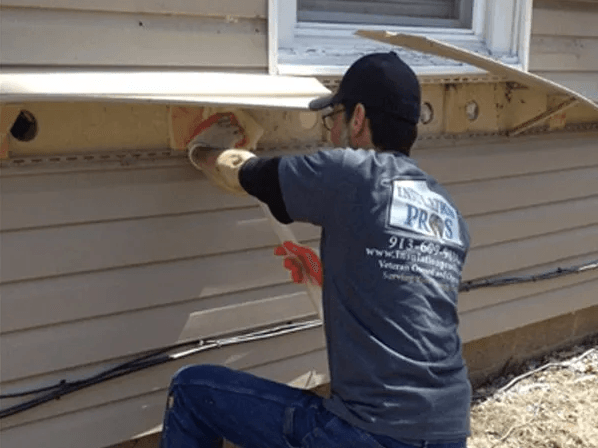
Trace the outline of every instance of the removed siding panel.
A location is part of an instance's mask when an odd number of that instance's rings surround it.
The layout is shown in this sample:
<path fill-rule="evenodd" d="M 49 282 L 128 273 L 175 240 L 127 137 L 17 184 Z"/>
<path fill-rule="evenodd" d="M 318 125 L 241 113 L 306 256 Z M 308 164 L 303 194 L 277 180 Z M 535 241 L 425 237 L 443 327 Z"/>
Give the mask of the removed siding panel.
<path fill-rule="evenodd" d="M 240 2 L 236 0 L 220 0 L 216 2 L 212 0 L 148 0 L 132 2 L 124 2 L 120 0 L 2 0 L 3 7 L 16 7 L 94 11 L 140 13 L 167 14 L 205 16 L 226 16 L 256 18 L 267 19 L 267 2 L 263 0 L 244 0 Z"/>
<path fill-rule="evenodd" d="M 0 36 L 2 40 L 3 64 L 11 65 L 130 66 L 204 67 L 232 67 L 264 70 L 267 66 L 267 40 L 266 21 L 262 19 L 239 19 L 235 21 L 203 16 L 182 16 L 70 11 L 3 7 L 0 19 Z"/>

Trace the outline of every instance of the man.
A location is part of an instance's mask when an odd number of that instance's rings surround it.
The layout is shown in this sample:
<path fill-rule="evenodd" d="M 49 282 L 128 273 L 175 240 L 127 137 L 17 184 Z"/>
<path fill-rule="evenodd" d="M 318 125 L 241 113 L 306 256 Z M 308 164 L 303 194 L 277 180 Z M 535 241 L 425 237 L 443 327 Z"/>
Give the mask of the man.
<path fill-rule="evenodd" d="M 163 448 L 217 447 L 223 437 L 239 445 L 250 447 L 300 447 L 464 448 L 469 431 L 470 386 L 458 336 L 457 293 L 470 238 L 465 223 L 445 190 L 409 158 L 420 114 L 420 86 L 412 70 L 393 53 L 367 55 L 352 65 L 343 78 L 337 94 L 311 102 L 312 110 L 333 109 L 325 118 L 335 148 L 310 155 L 259 158 L 244 150 L 226 150 L 204 167 L 228 189 L 239 192 L 245 191 L 266 203 L 280 222 L 305 221 L 322 227 L 323 301 L 332 395 L 325 400 L 310 393 L 217 366 L 194 366 L 180 370 L 173 379 L 164 423 Z"/>

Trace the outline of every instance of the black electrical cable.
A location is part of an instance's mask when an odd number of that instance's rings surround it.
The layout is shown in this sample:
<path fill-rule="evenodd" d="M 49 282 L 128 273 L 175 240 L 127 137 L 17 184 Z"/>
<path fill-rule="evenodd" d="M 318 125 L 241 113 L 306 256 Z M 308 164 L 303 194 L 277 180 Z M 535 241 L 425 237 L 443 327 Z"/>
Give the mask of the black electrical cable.
<path fill-rule="evenodd" d="M 135 372 L 190 356 L 199 352 L 227 346 L 271 338 L 317 327 L 323 323 L 319 320 L 314 320 L 283 325 L 233 337 L 217 340 L 194 340 L 176 344 L 149 352 L 140 357 L 123 363 L 85 379 L 73 381 L 63 380 L 56 385 L 18 393 L 1 395 L 0 399 L 9 398 L 16 398 L 31 395 L 46 393 L 30 400 L 0 410 L 0 419 L 14 415 L 80 390 L 109 380 L 127 375 Z M 169 351 L 192 346 L 196 347 L 178 354 L 167 355 Z"/>
<path fill-rule="evenodd" d="M 45 394 L 22 403 L 0 410 L 0 419 L 14 415 L 69 394 L 94 385 L 158 365 L 173 361 L 205 351 L 226 346 L 270 338 L 285 334 L 309 329 L 322 325 L 320 320 L 293 323 L 273 328 L 268 328 L 250 333 L 219 340 L 194 340 L 175 344 L 148 352 L 141 356 L 118 365 L 85 379 L 73 381 L 63 380 L 54 385 L 21 392 L 0 395 L 0 399 L 17 398 L 33 395 Z M 496 287 L 551 279 L 562 276 L 598 269 L 598 259 L 584 264 L 565 268 L 559 268 L 534 275 L 490 278 L 481 279 L 462 283 L 459 290 L 465 292 L 488 287 Z M 194 347 L 184 352 L 167 355 L 168 352 L 188 347 Z"/>
<path fill-rule="evenodd" d="M 538 274 L 523 276 L 488 278 L 470 281 L 462 283 L 459 290 L 463 292 L 468 292 L 477 289 L 489 287 L 497 287 L 515 284 L 547 280 L 562 276 L 579 273 L 591 270 L 598 269 L 598 259 L 584 264 L 565 268 L 558 267 L 558 268 Z"/>

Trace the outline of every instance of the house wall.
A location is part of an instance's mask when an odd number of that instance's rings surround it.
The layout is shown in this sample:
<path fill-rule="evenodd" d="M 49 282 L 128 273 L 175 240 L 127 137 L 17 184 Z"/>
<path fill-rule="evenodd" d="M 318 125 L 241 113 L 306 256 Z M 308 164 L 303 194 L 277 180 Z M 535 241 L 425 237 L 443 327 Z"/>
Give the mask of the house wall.
<path fill-rule="evenodd" d="M 530 71 L 578 91 L 598 102 L 598 25 L 598 3 L 590 1 L 554 0 L 534 0 L 530 61 Z"/>
<path fill-rule="evenodd" d="M 21 161 L 7 160 L 0 171 L 0 257 L 1 261 L 0 378 L 3 393 L 44 386 L 91 375 L 149 350 L 192 338 L 215 338 L 266 326 L 312 319 L 316 316 L 304 291 L 291 283 L 271 251 L 278 241 L 254 200 L 223 195 L 179 155 L 167 151 L 167 107 L 89 104 L 27 104 L 40 122 L 40 136 L 30 143 L 10 142 Z M 531 273 L 598 259 L 598 152 L 596 131 L 543 134 L 507 139 L 495 134 L 544 110 L 548 100 L 545 95 L 513 107 L 499 102 L 502 113 L 488 107 L 506 87 L 481 84 L 477 87 L 429 85 L 423 91 L 438 113 L 432 123 L 422 128 L 422 138 L 413 154 L 421 166 L 446 185 L 471 226 L 472 248 L 464 272 L 464 281 L 496 275 Z M 266 2 L 226 0 L 215 2 L 179 1 L 130 3 L 117 1 L 6 0 L 2 2 L 1 27 L 3 65 L 48 67 L 163 68 L 266 72 Z M 30 446 L 101 448 L 135 436 L 160 424 L 169 377 L 180 367 L 192 363 L 216 363 L 308 388 L 325 380 L 327 369 L 323 334 L 319 327 L 292 334 L 209 351 L 92 387 L 0 422 L 3 448 Z M 598 284 L 594 270 L 553 280 L 461 293 L 459 308 L 463 341 L 471 344 L 570 313 L 581 313 L 597 305 Z M 278 143 L 279 153 L 296 153 L 301 146 L 315 146 L 322 135 L 317 128 L 302 129 L 299 115 L 288 112 L 270 115 L 262 110 L 259 121 L 269 130 L 261 142 L 270 148 Z M 531 69 L 570 80 L 593 81 L 587 46 L 580 49 L 580 67 L 543 57 L 543 36 L 556 28 L 534 26 Z M 480 120 L 469 124 L 461 114 L 470 98 L 483 98 Z M 317 248 L 319 230 L 309 225 L 293 225 L 299 240 Z M 448 132 L 485 134 L 456 139 L 441 137 Z M 544 4 L 535 10 L 536 19 L 555 9 Z M 596 120 L 574 107 L 570 112 L 589 122 Z M 574 72 L 559 71 L 565 65 Z"/>
<path fill-rule="evenodd" d="M 136 354 L 193 337 L 212 337 L 259 327 L 315 317 L 307 296 L 292 284 L 271 251 L 277 241 L 252 199 L 223 195 L 179 157 L 161 160 L 117 162 L 72 162 L 61 167 L 17 166 L 2 169 L 1 256 L 2 260 L 1 373 L 3 392 L 52 384 L 64 378 L 75 379 L 94 373 Z M 470 224 L 472 245 L 463 280 L 513 273 L 539 271 L 559 265 L 569 265 L 597 258 L 598 222 L 598 160 L 595 132 L 557 137 L 525 137 L 508 140 L 486 140 L 457 145 L 421 145 L 414 154 L 424 168 L 446 185 Z M 190 363 L 216 363 L 247 370 L 288 383 L 314 369 L 319 376 L 327 374 L 322 330 L 316 328 L 274 339 L 210 351 L 97 386 L 52 403 L 1 421 L 3 447 L 31 446 L 43 437 L 48 447 L 69 446 L 101 447 L 132 437 L 159 424 L 169 377 L 181 366 Z M 549 281 L 462 293 L 460 300 L 461 333 L 465 343 L 596 305 L 598 282 L 593 271 Z M 299 240 L 317 247 L 318 230 L 310 225 L 295 225 Z"/>
<path fill-rule="evenodd" d="M 266 2 L 262 0 L 226 0 L 212 1 L 176 0 L 168 1 L 152 0 L 137 2 L 113 0 L 7 0 L 2 2 L 0 18 L 0 32 L 3 64 L 17 66 L 120 67 L 209 68 L 214 70 L 267 72 L 267 23 Z"/>

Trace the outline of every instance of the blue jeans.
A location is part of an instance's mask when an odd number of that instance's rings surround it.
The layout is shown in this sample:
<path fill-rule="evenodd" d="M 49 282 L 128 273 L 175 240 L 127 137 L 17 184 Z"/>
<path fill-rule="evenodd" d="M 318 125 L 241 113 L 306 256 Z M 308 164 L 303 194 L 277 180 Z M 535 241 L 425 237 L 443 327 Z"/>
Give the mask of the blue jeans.
<path fill-rule="evenodd" d="M 198 365 L 183 368 L 176 373 L 171 382 L 164 419 L 161 448 L 210 448 L 221 447 L 223 437 L 237 445 L 249 448 L 350 448 L 466 448 L 465 440 L 460 442 L 407 445 L 386 437 L 376 435 L 352 426 L 324 408 L 322 398 L 308 391 L 294 388 L 220 366 Z"/>

